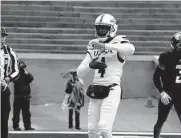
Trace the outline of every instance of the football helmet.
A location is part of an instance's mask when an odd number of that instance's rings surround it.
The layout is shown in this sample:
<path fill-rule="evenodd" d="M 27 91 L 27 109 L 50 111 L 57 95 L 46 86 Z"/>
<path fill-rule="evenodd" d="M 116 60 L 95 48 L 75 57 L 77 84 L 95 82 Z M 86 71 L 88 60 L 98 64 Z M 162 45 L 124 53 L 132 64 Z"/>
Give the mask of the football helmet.
<path fill-rule="evenodd" d="M 95 21 L 94 25 L 95 37 L 104 39 L 104 41 L 108 39 L 106 38 L 113 37 L 116 35 L 116 34 L 118 26 L 117 27 L 116 20 L 112 15 L 108 14 L 102 14 L 98 16 Z"/>
<path fill-rule="evenodd" d="M 175 33 L 171 39 L 171 47 L 178 50 L 181 50 L 181 32 L 176 32 L 178 33 Z"/>

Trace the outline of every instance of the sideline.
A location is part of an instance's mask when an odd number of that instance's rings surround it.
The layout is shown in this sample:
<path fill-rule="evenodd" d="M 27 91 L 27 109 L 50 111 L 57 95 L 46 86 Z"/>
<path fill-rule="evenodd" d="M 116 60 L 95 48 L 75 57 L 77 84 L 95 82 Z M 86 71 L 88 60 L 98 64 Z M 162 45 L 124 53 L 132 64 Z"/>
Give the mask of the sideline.
<path fill-rule="evenodd" d="M 20 131 L 22 132 L 18 131 L 9 131 L 10 134 L 88 134 L 88 132 L 78 132 L 62 131 Z M 141 135 L 139 136 L 144 135 L 151 136 L 154 134 L 151 132 L 114 132 L 111 134 L 116 135 Z M 175 136 L 181 136 L 181 133 L 161 133 L 162 136 L 166 135 Z"/>

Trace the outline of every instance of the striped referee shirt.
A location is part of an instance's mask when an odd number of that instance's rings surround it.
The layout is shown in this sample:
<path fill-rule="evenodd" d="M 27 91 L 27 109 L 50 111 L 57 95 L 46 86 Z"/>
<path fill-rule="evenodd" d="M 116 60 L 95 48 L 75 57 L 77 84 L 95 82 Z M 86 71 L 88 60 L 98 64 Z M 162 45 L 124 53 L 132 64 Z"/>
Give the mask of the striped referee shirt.
<path fill-rule="evenodd" d="M 0 56 L 1 60 L 0 58 L 0 63 L 1 77 L 0 75 L 1 80 L 7 77 L 11 78 L 10 79 L 10 81 L 12 81 L 17 78 L 19 73 L 18 64 L 18 58 L 16 54 L 13 49 L 4 44 L 1 43 L 2 47 L 1 46 Z"/>

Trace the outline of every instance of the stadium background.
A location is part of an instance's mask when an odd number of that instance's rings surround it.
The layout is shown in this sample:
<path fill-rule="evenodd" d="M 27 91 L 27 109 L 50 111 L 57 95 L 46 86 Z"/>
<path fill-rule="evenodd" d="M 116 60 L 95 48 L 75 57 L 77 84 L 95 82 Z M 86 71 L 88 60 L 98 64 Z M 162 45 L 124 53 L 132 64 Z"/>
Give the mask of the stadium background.
<path fill-rule="evenodd" d="M 64 96 L 64 87 L 66 80 L 60 77 L 61 73 L 77 67 L 85 55 L 87 42 L 94 37 L 93 26 L 93 22 L 98 15 L 102 13 L 110 13 L 117 19 L 118 27 L 118 34 L 127 35 L 128 39 L 136 46 L 136 52 L 134 56 L 129 57 L 124 69 L 123 80 L 123 87 L 124 91 L 123 96 L 124 99 L 131 99 L 146 98 L 150 95 L 156 97 L 159 95 L 152 83 L 152 75 L 155 67 L 154 56 L 167 49 L 169 46 L 170 37 L 176 32 L 180 30 L 181 18 L 181 5 L 180 1 L 99 1 L 1 1 L 1 25 L 6 27 L 9 35 L 6 41 L 8 45 L 14 48 L 20 58 L 25 60 L 28 65 L 28 70 L 34 74 L 35 80 L 32 84 L 32 105 L 35 106 L 53 103 L 54 104 L 60 104 Z M 91 72 L 85 79 L 85 84 L 86 88 L 90 84 L 92 77 Z M 176 127 L 174 132 L 178 132 L 180 130 Z M 89 101 L 87 97 L 85 101 Z"/>

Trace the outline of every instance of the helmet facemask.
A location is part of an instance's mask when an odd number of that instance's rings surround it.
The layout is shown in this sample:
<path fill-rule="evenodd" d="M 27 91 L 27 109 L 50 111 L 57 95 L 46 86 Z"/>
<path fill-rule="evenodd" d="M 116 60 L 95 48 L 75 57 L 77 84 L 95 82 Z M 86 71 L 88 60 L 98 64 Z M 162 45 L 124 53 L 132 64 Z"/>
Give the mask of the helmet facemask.
<path fill-rule="evenodd" d="M 115 18 L 112 15 L 108 14 L 102 14 L 96 18 L 94 26 L 95 36 L 96 37 L 101 40 L 104 41 L 106 41 L 110 36 L 111 38 L 115 37 L 117 30 L 117 26 Z"/>
<path fill-rule="evenodd" d="M 95 25 L 96 36 L 99 37 L 107 37 L 110 33 L 111 26 L 105 25 Z"/>

